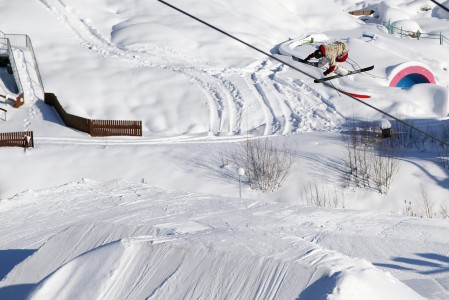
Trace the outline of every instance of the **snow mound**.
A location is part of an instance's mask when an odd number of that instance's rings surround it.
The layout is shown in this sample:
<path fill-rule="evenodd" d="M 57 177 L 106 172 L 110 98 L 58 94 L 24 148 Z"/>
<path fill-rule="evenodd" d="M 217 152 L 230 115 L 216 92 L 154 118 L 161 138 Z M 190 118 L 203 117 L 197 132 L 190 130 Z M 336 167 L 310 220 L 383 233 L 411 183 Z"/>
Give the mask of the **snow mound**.
<path fill-rule="evenodd" d="M 402 29 L 403 31 L 407 31 L 415 33 L 419 31 L 420 32 L 422 33 L 423 31 L 420 27 L 416 21 L 410 20 L 399 20 L 392 23 L 393 27 Z M 408 33 L 404 32 L 404 36 L 405 35 Z"/>
<path fill-rule="evenodd" d="M 384 22 L 388 22 L 392 23 L 396 21 L 402 20 L 406 20 L 410 19 L 410 16 L 403 10 L 399 8 L 395 5 L 388 1 L 383 1 L 378 4 L 378 11 L 379 19 Z"/>
<path fill-rule="evenodd" d="M 367 300 L 390 299 L 426 299 L 418 295 L 402 289 L 403 288 L 396 289 L 397 280 L 392 276 L 388 274 L 378 274 L 380 273 L 366 270 L 356 272 L 345 271 L 338 275 L 336 284 L 337 288 L 325 299 L 332 300 L 336 300 L 340 299 L 351 300 L 362 299 Z"/>
<path fill-rule="evenodd" d="M 271 246 L 270 255 L 266 255 L 263 245 L 267 245 L 268 240 L 262 237 L 246 242 L 249 237 L 242 240 L 233 233 L 229 232 L 208 234 L 201 232 L 188 235 L 177 235 L 167 234 L 156 237 L 147 235 L 125 238 L 96 247 L 84 252 L 67 262 L 36 285 L 28 298 L 33 299 L 142 299 L 150 297 L 154 299 L 193 299 L 197 298 L 220 299 L 340 299 L 423 299 L 413 291 L 389 274 L 378 270 L 365 260 L 353 259 L 341 254 L 302 240 L 281 239 L 277 246 Z M 76 226 L 57 235 L 52 239 L 60 244 L 75 245 L 82 249 L 97 239 L 97 243 L 101 243 L 105 233 L 113 231 L 116 225 L 108 224 L 86 224 L 84 229 Z M 47 258 L 51 257 L 56 248 L 59 252 L 62 248 L 44 247 Z M 83 240 L 73 239 L 71 232 L 81 229 Z"/>
<path fill-rule="evenodd" d="M 345 210 L 330 210 L 291 204 L 166 191 L 146 185 L 117 180 L 106 182 L 84 180 L 46 190 L 26 192 L 2 203 L 4 228 L 2 234 L 9 242 L 2 247 L 9 249 L 40 248 L 12 268 L 0 283 L 0 299 L 23 299 L 32 292 L 34 299 L 53 299 L 65 294 L 67 299 L 120 299 L 146 297 L 152 293 L 155 299 L 209 298 L 201 295 L 214 295 L 218 298 L 240 298 L 315 299 L 351 299 L 348 294 L 353 293 L 361 299 L 390 299 L 382 293 L 389 291 L 392 299 L 417 299 L 406 285 L 427 296 L 428 292 L 424 287 L 435 280 L 446 281 L 448 276 L 439 272 L 445 265 L 447 225 L 444 220 L 412 219 L 376 213 Z M 414 281 L 410 283 L 410 261 L 422 261 L 421 266 L 414 265 Z M 444 297 L 445 291 L 441 288 L 432 293 Z M 29 217 L 23 222 L 16 222 L 24 213 Z M 171 277 L 167 270 L 177 270 Z M 359 286 L 368 294 L 362 296 Z M 184 258 L 179 261 L 181 247 Z M 436 253 L 430 259 L 426 253 Z M 152 273 L 162 275 L 149 278 Z M 393 278 L 384 270 L 392 272 Z"/>
<path fill-rule="evenodd" d="M 431 116 L 438 117 L 446 116 L 448 112 L 448 90 L 444 87 L 432 84 L 417 84 L 408 89 L 404 90 L 404 94 L 398 95 L 398 100 L 394 106 L 394 110 L 397 111 L 398 115 L 404 116 L 423 117 Z"/>

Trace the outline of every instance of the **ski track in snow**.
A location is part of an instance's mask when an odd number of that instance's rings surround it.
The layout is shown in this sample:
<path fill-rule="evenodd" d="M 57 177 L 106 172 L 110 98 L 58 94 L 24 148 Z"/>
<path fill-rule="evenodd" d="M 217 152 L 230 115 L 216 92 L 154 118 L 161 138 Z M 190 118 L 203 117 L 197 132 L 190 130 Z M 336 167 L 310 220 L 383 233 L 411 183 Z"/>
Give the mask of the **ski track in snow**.
<path fill-rule="evenodd" d="M 118 47 L 102 34 L 76 10 L 69 6 L 62 0 L 37 0 L 54 14 L 58 20 L 62 22 L 72 30 L 82 45 L 106 57 L 114 57 L 128 61 L 137 67 L 165 69 L 185 76 L 202 90 L 207 100 L 210 117 L 209 131 L 215 135 L 224 135 L 228 137 L 233 135 L 244 134 L 242 127 L 246 122 L 244 111 L 249 108 L 264 111 L 264 120 L 260 120 L 261 124 L 253 124 L 256 128 L 245 128 L 248 132 L 257 128 L 265 127 L 263 135 L 269 135 L 286 134 L 294 132 L 321 130 L 335 130 L 341 117 L 329 103 L 316 91 L 312 92 L 305 87 L 296 88 L 296 83 L 278 79 L 277 74 L 283 72 L 282 64 L 272 65 L 265 61 L 258 66 L 254 67 L 224 69 L 211 66 L 195 60 L 172 49 L 151 44 L 143 46 L 124 48 Z M 251 95 L 242 91 L 253 90 Z M 236 80 L 237 77 L 243 77 L 247 80 Z"/>

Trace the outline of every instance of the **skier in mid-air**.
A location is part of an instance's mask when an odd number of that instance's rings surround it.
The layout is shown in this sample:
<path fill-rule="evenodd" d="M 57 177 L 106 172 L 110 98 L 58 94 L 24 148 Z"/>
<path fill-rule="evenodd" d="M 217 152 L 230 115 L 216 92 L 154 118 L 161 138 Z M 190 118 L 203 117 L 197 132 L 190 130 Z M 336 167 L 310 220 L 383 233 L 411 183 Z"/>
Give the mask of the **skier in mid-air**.
<path fill-rule="evenodd" d="M 309 55 L 305 60 L 306 61 L 312 58 L 319 59 L 318 63 L 318 67 L 321 68 L 328 66 L 328 68 L 322 73 L 326 76 L 335 71 L 336 74 L 341 75 L 346 75 L 349 71 L 336 64 L 338 63 L 345 62 L 348 57 L 348 47 L 345 43 L 338 41 L 334 42 L 334 43 L 326 45 L 320 45 L 318 49 Z"/>

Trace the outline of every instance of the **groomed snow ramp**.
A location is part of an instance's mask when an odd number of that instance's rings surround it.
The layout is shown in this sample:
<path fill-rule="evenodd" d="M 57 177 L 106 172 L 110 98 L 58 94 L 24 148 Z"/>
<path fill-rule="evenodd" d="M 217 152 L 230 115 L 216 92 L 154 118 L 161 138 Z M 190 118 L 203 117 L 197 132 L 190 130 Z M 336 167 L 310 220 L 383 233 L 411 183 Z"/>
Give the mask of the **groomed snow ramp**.
<path fill-rule="evenodd" d="M 251 240 L 249 249 L 247 241 L 242 242 L 231 232 L 225 232 L 211 235 L 202 232 L 181 236 L 166 235 L 157 237 L 145 236 L 125 238 L 96 247 L 77 256 L 60 267 L 38 283 L 30 294 L 29 299 L 210 299 L 300 299 L 304 300 L 345 299 L 383 300 L 405 298 L 410 300 L 422 298 L 405 285 L 389 274 L 381 271 L 365 260 L 353 259 L 341 254 L 301 240 L 280 239 L 278 246 L 270 245 L 271 238 L 256 236 L 252 238 L 249 231 L 246 239 Z M 93 226 L 80 227 L 83 240 L 74 239 L 70 229 L 64 231 L 52 238 L 51 243 L 61 243 L 69 247 L 77 245 L 74 249 L 83 248 L 88 244 L 93 245 L 96 237 L 103 237 L 111 228 L 111 224 L 97 224 Z M 57 253 L 48 253 L 55 247 L 48 248 L 44 245 L 35 256 L 57 256 Z"/>

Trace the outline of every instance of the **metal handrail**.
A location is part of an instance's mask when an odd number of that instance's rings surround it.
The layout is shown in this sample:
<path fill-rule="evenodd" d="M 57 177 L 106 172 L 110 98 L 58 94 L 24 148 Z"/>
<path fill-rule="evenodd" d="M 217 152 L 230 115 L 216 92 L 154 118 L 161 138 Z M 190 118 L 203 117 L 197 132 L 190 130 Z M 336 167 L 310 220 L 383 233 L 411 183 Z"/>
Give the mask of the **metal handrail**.
<path fill-rule="evenodd" d="M 31 40 L 27 34 L 26 36 L 26 41 L 27 49 L 29 49 L 32 55 L 34 63 L 34 65 L 38 78 L 40 84 L 43 92 L 45 91 L 39 68 L 38 65 L 34 50 Z"/>
<path fill-rule="evenodd" d="M 12 49 L 12 46 L 17 47 L 23 47 L 30 51 L 31 55 L 32 55 L 34 67 L 37 75 L 38 76 L 38 80 L 43 92 L 45 93 L 45 91 L 42 79 L 33 46 L 30 38 L 28 35 L 20 34 L 6 34 L 0 31 L 0 37 L 6 40 L 8 55 L 10 59 L 10 63 L 13 70 L 13 74 L 17 84 L 20 93 L 24 92 L 22 84 L 18 72 L 17 65 L 15 61 Z"/>
<path fill-rule="evenodd" d="M 11 40 L 13 46 L 19 47 L 23 47 L 29 50 L 32 56 L 35 69 L 38 77 L 39 83 L 41 86 L 43 91 L 45 91 L 42 79 L 35 54 L 30 37 L 28 35 L 22 34 L 4 34 L 7 38 Z"/>
<path fill-rule="evenodd" d="M 449 43 L 449 39 L 440 32 L 439 34 L 433 33 L 423 33 L 418 30 L 419 31 L 413 32 L 415 31 L 406 30 L 401 27 L 402 28 L 395 27 L 392 25 L 390 21 L 386 22 L 382 22 L 382 25 L 387 28 L 388 33 L 391 34 L 395 34 L 395 29 L 396 31 L 396 35 L 398 31 L 401 38 L 406 37 L 416 38 L 417 40 L 424 39 L 437 39 L 440 41 L 440 45 L 444 45 L 445 41 L 448 45 Z"/>
<path fill-rule="evenodd" d="M 6 38 L 8 53 L 9 58 L 11 67 L 13 70 L 13 75 L 15 79 L 19 90 L 19 94 L 24 92 L 23 89 L 23 87 L 20 78 L 15 60 L 10 42 L 8 38 Z"/>

